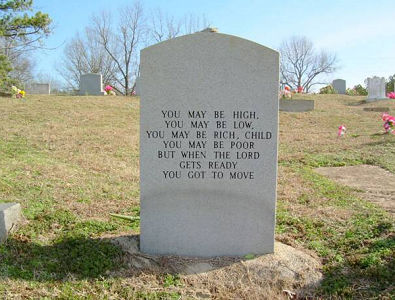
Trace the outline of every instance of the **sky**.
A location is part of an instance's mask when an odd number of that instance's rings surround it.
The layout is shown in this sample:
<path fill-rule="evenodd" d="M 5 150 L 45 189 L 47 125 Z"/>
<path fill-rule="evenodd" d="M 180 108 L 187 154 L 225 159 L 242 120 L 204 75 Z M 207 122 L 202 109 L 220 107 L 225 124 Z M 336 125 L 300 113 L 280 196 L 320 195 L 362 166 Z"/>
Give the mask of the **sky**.
<path fill-rule="evenodd" d="M 311 40 L 317 50 L 322 49 L 336 54 L 339 62 L 337 71 L 324 79 L 329 82 L 337 78 L 345 79 L 348 87 L 364 83 L 365 78 L 372 76 L 382 76 L 387 78 L 395 73 L 395 4 L 393 0 L 280 0 L 276 1 L 260 0 L 140 0 L 147 15 L 158 8 L 164 13 L 179 18 L 187 14 L 206 17 L 211 27 L 217 27 L 219 32 L 244 38 L 274 49 L 278 49 L 282 41 L 295 35 L 305 36 Z M 45 47 L 52 50 L 37 50 L 34 56 L 36 63 L 35 71 L 60 79 L 56 69 L 63 54 L 64 45 L 76 34 L 89 25 L 91 16 L 104 11 L 111 11 L 115 13 L 124 6 L 133 4 L 133 0 L 34 0 L 34 9 L 48 13 L 53 20 L 54 30 L 45 43 Z"/>

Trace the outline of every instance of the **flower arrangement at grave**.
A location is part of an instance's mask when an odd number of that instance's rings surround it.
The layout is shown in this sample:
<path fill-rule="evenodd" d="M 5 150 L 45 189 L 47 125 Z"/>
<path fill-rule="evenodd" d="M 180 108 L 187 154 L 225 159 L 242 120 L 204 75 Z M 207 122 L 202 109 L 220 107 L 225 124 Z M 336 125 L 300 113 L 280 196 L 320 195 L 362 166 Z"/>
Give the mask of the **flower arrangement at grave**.
<path fill-rule="evenodd" d="M 11 92 L 13 96 L 14 97 L 20 99 L 20 98 L 24 98 L 26 94 L 27 93 L 23 90 L 18 89 L 16 86 L 12 86 L 11 88 Z"/>
<path fill-rule="evenodd" d="M 108 85 L 106 85 L 104 89 L 104 91 L 106 92 L 106 96 L 107 95 L 115 96 L 116 94 L 112 86 Z"/>
<path fill-rule="evenodd" d="M 287 85 L 286 87 L 285 85 L 284 90 L 280 91 L 280 97 L 283 99 L 292 99 L 292 93 L 289 87 Z"/>
<path fill-rule="evenodd" d="M 344 125 L 340 125 L 338 128 L 338 137 L 341 137 L 345 135 L 346 131 L 346 127 Z"/>
<path fill-rule="evenodd" d="M 391 99 L 395 99 L 395 92 L 391 92 L 387 94 L 387 97 Z"/>
<path fill-rule="evenodd" d="M 303 93 L 303 87 L 301 86 L 300 85 L 297 89 L 297 93 Z"/>
<path fill-rule="evenodd" d="M 387 113 L 383 113 L 382 115 L 382 119 L 384 122 L 383 126 L 385 130 L 385 133 L 390 133 L 395 134 L 395 117 L 390 115 Z"/>

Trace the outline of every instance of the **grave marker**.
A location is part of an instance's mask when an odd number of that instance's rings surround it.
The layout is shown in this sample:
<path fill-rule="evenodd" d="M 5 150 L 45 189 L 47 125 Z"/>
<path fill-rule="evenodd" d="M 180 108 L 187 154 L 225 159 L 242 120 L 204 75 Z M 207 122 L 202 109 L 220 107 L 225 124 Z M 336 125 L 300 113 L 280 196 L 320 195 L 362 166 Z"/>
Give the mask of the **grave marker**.
<path fill-rule="evenodd" d="M 368 94 L 367 101 L 370 102 L 377 100 L 384 99 L 386 98 L 385 91 L 385 79 L 386 78 L 382 77 L 375 76 L 370 78 L 370 77 L 365 80 L 365 82 L 367 86 Z"/>
<path fill-rule="evenodd" d="M 88 74 L 84 74 L 80 76 L 80 86 L 79 95 L 103 95 L 106 93 L 103 91 L 102 74 L 89 73 Z"/>
<path fill-rule="evenodd" d="M 29 94 L 50 94 L 50 84 L 48 83 L 32 83 L 26 87 L 26 93 Z"/>
<path fill-rule="evenodd" d="M 141 75 L 139 81 L 139 91 L 141 95 L 141 113 L 140 144 L 141 230 L 140 243 L 142 251 L 152 254 L 169 254 L 206 257 L 214 256 L 273 253 L 274 238 L 277 166 L 278 98 L 279 76 L 279 56 L 278 52 L 253 42 L 233 36 L 211 32 L 199 32 L 156 44 L 141 51 Z"/>
<path fill-rule="evenodd" d="M 338 94 L 346 94 L 346 81 L 342 79 L 335 79 L 337 80 L 333 80 L 332 84 L 333 88 L 337 91 Z"/>

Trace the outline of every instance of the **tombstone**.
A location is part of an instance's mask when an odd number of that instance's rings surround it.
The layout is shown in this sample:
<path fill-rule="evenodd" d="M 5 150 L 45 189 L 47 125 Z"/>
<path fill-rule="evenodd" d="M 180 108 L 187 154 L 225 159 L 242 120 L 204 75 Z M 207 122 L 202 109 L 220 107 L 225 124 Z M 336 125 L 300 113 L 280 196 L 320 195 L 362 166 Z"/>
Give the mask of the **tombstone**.
<path fill-rule="evenodd" d="M 104 95 L 105 93 L 103 90 L 102 78 L 102 74 L 89 73 L 88 74 L 84 74 L 80 76 L 80 86 L 79 95 Z"/>
<path fill-rule="evenodd" d="M 21 219 L 21 207 L 19 203 L 0 203 L 0 243 L 6 240 L 9 233 L 15 230 L 17 226 Z"/>
<path fill-rule="evenodd" d="M 346 94 L 346 81 L 342 79 L 335 79 L 337 80 L 333 80 L 332 84 L 333 88 L 337 91 L 338 94 Z"/>
<path fill-rule="evenodd" d="M 26 93 L 29 94 L 50 94 L 50 84 L 48 83 L 32 83 L 26 87 Z"/>
<path fill-rule="evenodd" d="M 365 82 L 367 86 L 368 94 L 367 101 L 370 102 L 377 100 L 384 99 L 386 98 L 385 91 L 385 78 L 383 77 L 379 77 L 375 76 L 373 77 L 368 77 L 365 81 Z"/>
<path fill-rule="evenodd" d="M 277 166 L 278 97 L 279 77 L 279 53 L 271 49 L 238 37 L 212 32 L 199 32 L 166 41 L 141 50 L 141 71 L 139 84 L 141 96 L 140 131 L 140 168 L 141 230 L 140 243 L 141 251 L 157 255 L 174 255 L 208 257 L 217 256 L 238 256 L 252 254 L 273 253 L 274 239 Z"/>

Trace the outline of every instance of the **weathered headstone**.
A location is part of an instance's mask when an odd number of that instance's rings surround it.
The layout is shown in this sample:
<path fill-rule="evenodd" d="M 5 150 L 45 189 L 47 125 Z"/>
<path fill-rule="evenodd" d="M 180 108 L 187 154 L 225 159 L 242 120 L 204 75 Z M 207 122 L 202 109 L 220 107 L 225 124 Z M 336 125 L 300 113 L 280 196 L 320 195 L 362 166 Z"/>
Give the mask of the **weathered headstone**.
<path fill-rule="evenodd" d="M 48 83 L 32 83 L 26 87 L 26 93 L 29 94 L 50 94 L 50 84 Z"/>
<path fill-rule="evenodd" d="M 19 203 L 0 203 L 0 243 L 4 241 L 7 237 L 9 232 L 12 232 L 16 227 L 21 218 L 21 207 Z"/>
<path fill-rule="evenodd" d="M 203 257 L 273 253 L 276 192 L 279 66 L 279 56 L 278 52 L 253 42 L 236 37 L 212 32 L 200 32 L 156 44 L 141 51 L 141 76 L 139 81 L 141 97 L 141 120 L 140 143 L 141 230 L 140 245 L 143 252 L 154 254 L 170 254 Z"/>
<path fill-rule="evenodd" d="M 370 102 L 377 100 L 384 99 L 386 98 L 385 91 L 385 79 L 384 77 L 380 77 L 374 76 L 375 77 L 370 77 L 365 80 L 365 82 L 367 86 L 368 94 L 367 101 Z"/>
<path fill-rule="evenodd" d="M 332 84 L 333 88 L 337 91 L 338 94 L 345 94 L 346 92 L 346 81 L 342 79 L 335 79 L 337 80 L 333 80 Z"/>
<path fill-rule="evenodd" d="M 80 87 L 79 94 L 82 95 L 103 95 L 106 93 L 103 91 L 102 74 L 89 73 L 88 74 L 84 74 L 80 76 Z"/>

